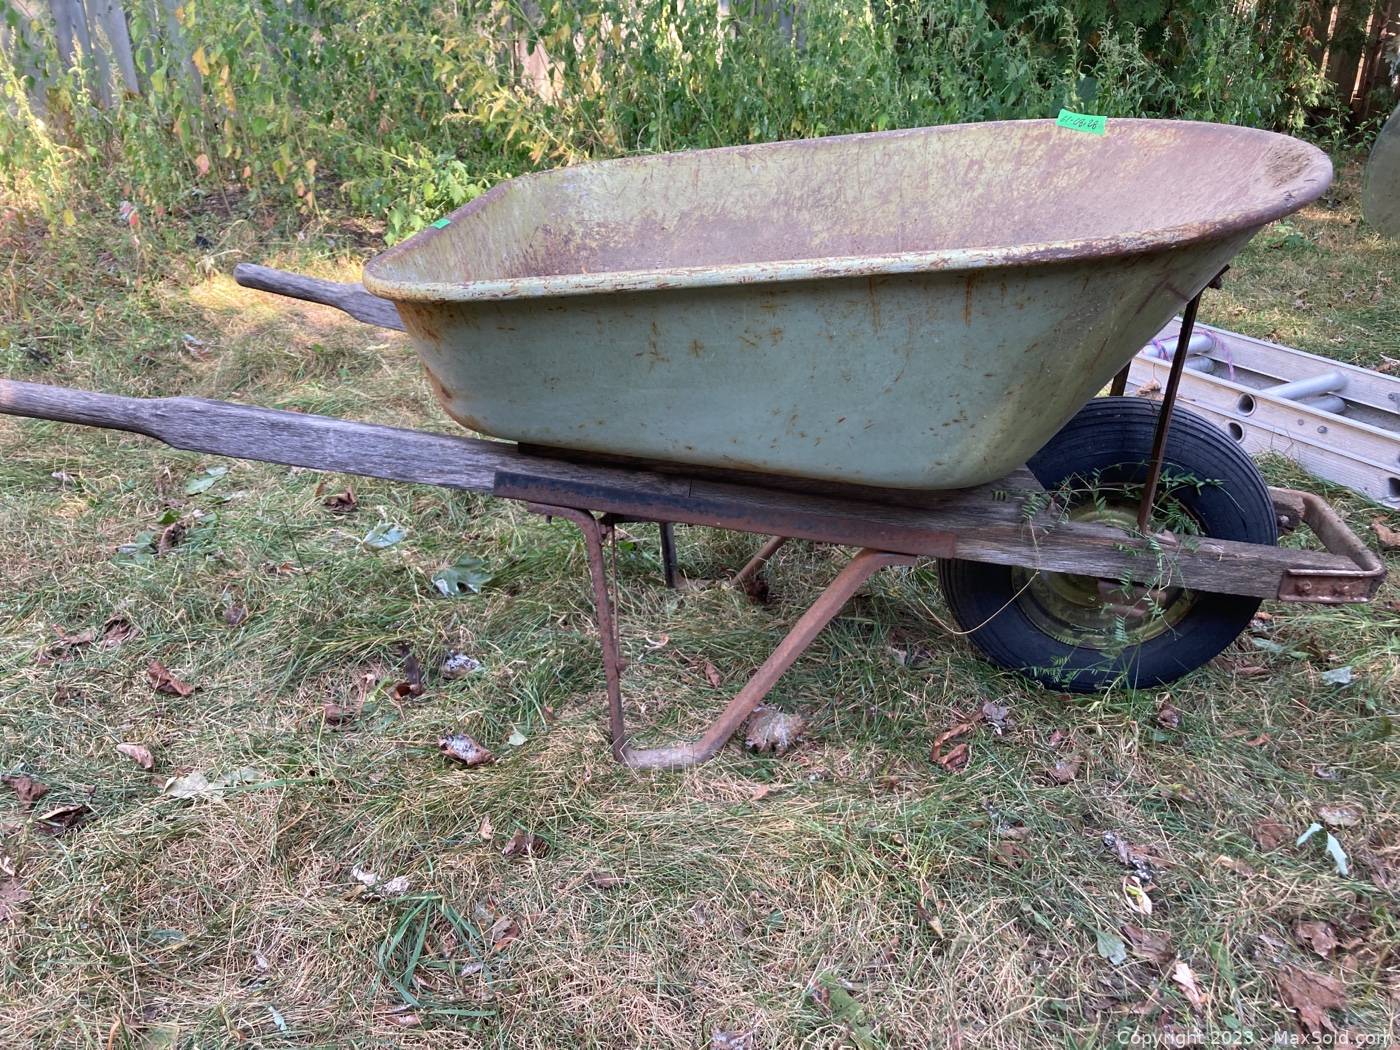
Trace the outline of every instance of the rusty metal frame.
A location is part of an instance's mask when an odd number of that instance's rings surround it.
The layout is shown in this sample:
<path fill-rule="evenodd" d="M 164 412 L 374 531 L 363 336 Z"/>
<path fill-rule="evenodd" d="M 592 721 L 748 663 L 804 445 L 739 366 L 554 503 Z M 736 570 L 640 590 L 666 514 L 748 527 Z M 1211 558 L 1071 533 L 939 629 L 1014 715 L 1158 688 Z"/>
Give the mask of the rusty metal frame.
<path fill-rule="evenodd" d="M 868 549 L 859 551 L 796 622 L 784 638 L 698 739 L 652 748 L 633 748 L 626 724 L 620 683 L 626 663 L 622 658 L 619 631 L 603 547 L 613 525 L 606 517 L 576 508 L 530 503 L 526 507 L 537 514 L 566 519 L 577 525 L 583 535 L 589 568 L 596 618 L 600 634 L 608 704 L 612 755 L 627 767 L 643 769 L 678 769 L 698 764 L 713 758 L 785 673 L 857 591 L 874 574 L 886 566 L 914 564 L 916 557 Z M 785 539 L 777 536 L 741 572 L 756 573 Z"/>
<path fill-rule="evenodd" d="M 1305 523 L 1327 550 L 1350 558 L 1357 568 L 1351 571 L 1338 569 L 1320 570 L 1289 568 L 1280 583 L 1278 596 L 1279 601 L 1325 604 L 1351 604 L 1368 601 L 1375 593 L 1387 572 L 1383 560 L 1353 533 L 1333 507 L 1314 493 L 1290 489 L 1269 489 L 1281 526 L 1288 530 Z"/>

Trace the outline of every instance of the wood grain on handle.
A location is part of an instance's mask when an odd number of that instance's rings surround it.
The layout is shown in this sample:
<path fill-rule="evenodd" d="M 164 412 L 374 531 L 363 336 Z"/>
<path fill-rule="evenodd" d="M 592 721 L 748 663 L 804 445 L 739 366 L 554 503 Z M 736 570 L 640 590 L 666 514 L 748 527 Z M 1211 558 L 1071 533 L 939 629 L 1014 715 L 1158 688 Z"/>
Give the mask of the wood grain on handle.
<path fill-rule="evenodd" d="M 404 326 L 393 303 L 370 293 L 357 283 L 331 281 L 253 264 L 236 265 L 233 275 L 239 285 L 288 297 L 333 307 L 364 323 L 383 328 L 404 331 Z"/>

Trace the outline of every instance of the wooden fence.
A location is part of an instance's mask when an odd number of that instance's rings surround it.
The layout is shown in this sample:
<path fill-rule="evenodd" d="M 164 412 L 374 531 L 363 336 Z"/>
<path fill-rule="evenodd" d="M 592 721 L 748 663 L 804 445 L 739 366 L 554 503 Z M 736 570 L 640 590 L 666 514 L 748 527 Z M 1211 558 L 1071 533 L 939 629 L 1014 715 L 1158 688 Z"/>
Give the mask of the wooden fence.
<path fill-rule="evenodd" d="M 35 79 L 34 104 L 41 108 L 54 71 L 80 67 L 97 104 L 109 108 L 121 92 L 140 93 L 146 86 L 140 56 L 155 50 L 175 53 L 196 87 L 200 78 L 183 39 L 176 13 L 179 0 L 1 0 L 10 16 L 0 28 L 0 42 L 20 70 Z M 1312 60 L 1320 67 L 1356 119 L 1386 114 L 1400 98 L 1400 0 L 1312 0 L 1312 9 L 1300 32 Z M 138 9 L 143 4 L 143 22 L 157 38 L 132 42 L 129 13 Z M 548 76 L 527 68 L 527 80 L 548 83 Z M 722 16 L 730 0 L 719 0 Z"/>

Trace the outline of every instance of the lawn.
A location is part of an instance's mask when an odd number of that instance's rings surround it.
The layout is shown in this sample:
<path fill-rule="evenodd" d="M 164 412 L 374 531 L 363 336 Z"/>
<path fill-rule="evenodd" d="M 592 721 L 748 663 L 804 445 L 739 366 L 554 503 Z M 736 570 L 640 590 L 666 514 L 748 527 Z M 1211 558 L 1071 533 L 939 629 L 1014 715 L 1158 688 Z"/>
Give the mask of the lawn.
<path fill-rule="evenodd" d="M 1400 714 L 1400 556 L 1376 605 L 1342 609 L 1272 604 L 1227 653 L 1166 691 L 1076 697 L 1047 691 L 985 665 L 946 623 L 931 565 L 880 573 L 779 685 L 772 702 L 808 719 L 806 740 L 782 758 L 729 750 L 687 773 L 634 774 L 609 760 L 583 549 L 572 527 L 481 496 L 185 454 L 124 434 L 8 418 L 0 427 L 0 771 L 14 780 L 0 795 L 0 1045 L 48 1047 L 343 1046 L 1094 1047 L 1151 1035 L 1239 1045 L 1326 1031 L 1372 1047 L 1400 1037 Z M 214 201 L 137 235 L 106 202 L 57 233 L 19 212 L 0 225 L 0 375 L 130 394 L 186 394 L 448 431 L 404 337 L 236 287 L 226 273 L 240 259 L 353 280 L 376 238 L 357 224 L 323 222 L 287 236 L 234 202 Z M 680 528 L 681 591 L 661 587 L 655 527 L 629 525 L 621 550 L 621 606 L 631 709 L 664 734 L 696 728 L 738 687 L 841 564 L 842 553 L 794 543 L 774 561 L 767 605 L 718 583 L 758 546 L 755 538 Z M 1255 241 L 1201 315 L 1213 323 L 1374 367 L 1400 361 L 1400 252 L 1359 223 L 1354 164 L 1333 195 Z M 1271 462 L 1269 478 L 1324 491 L 1361 533 L 1400 517 Z M 468 554 L 491 575 L 479 594 L 442 597 L 430 577 Z M 439 754 L 439 737 L 468 732 L 497 755 L 491 765 L 465 769 Z M 929 757 L 939 736 L 971 720 L 967 765 L 952 772 Z M 441 668 L 451 652 L 481 663 L 452 679 Z"/>

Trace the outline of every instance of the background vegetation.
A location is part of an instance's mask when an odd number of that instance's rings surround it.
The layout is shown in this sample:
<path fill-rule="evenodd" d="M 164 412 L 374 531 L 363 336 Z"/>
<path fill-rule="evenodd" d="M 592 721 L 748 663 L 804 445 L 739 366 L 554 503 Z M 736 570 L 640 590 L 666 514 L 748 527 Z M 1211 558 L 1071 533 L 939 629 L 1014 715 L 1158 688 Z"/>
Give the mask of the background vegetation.
<path fill-rule="evenodd" d="M 1130 0 L 805 0 L 794 8 L 761 0 L 549 0 L 537 6 L 494 0 L 378 2 L 374 0 L 187 0 L 177 5 L 131 4 L 132 69 L 126 84 L 90 59 L 68 68 L 51 19 L 23 17 L 13 5 L 0 87 L 9 114 L 0 120 L 0 182 L 60 219 L 87 195 L 130 200 L 149 222 L 212 193 L 294 205 L 304 216 L 328 209 L 383 218 L 392 241 L 514 173 L 593 157 L 942 123 L 1054 115 L 1060 106 L 1104 114 L 1197 118 L 1337 135 L 1340 106 L 1304 45 L 1308 1 Z"/>

